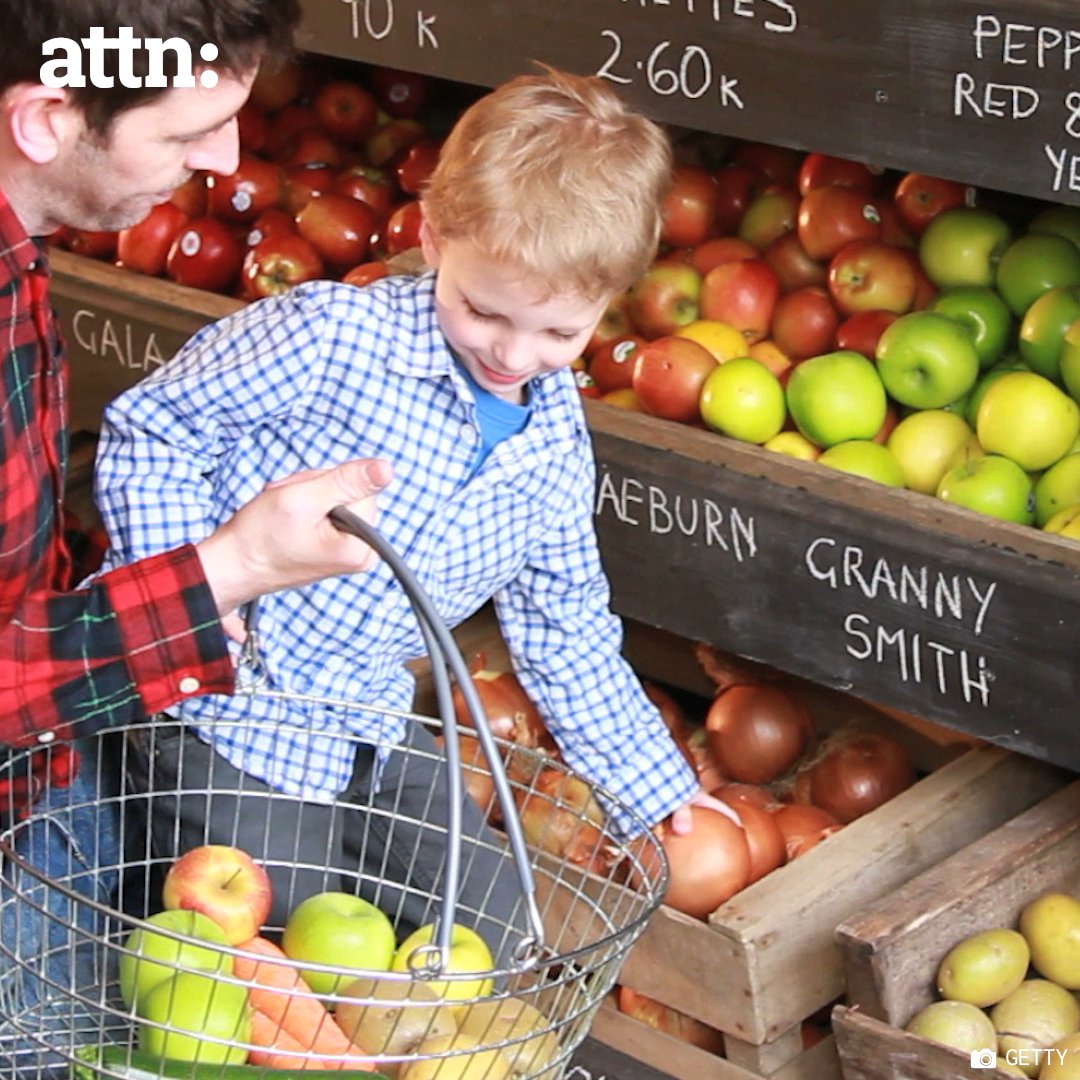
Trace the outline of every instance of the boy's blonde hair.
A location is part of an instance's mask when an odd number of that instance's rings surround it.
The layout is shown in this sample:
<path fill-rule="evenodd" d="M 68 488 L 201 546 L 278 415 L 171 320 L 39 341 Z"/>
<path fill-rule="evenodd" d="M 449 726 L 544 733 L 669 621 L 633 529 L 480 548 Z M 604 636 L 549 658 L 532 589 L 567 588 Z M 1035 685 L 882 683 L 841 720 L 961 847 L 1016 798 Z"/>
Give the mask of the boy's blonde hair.
<path fill-rule="evenodd" d="M 481 98 L 463 113 L 443 145 L 438 166 L 421 196 L 425 215 L 441 241 L 467 238 L 494 260 L 516 266 L 558 292 L 573 290 L 593 299 L 621 291 L 642 275 L 656 253 L 660 227 L 660 203 L 671 181 L 671 146 L 661 127 L 629 109 L 602 79 L 574 75 L 545 67 L 541 73 L 517 77 Z"/>

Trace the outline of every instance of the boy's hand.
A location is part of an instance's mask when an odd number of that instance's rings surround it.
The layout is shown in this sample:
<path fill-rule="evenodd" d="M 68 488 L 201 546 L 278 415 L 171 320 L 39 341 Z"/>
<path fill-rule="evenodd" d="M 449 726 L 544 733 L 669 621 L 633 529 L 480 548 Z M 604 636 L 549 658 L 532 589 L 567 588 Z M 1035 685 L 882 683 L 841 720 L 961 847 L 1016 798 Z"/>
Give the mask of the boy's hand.
<path fill-rule="evenodd" d="M 220 614 L 225 615 L 259 595 L 308 584 L 327 577 L 367 570 L 376 562 L 376 554 L 359 539 L 339 531 L 327 516 L 335 506 L 343 505 L 366 521 L 375 522 L 377 494 L 393 479 L 390 463 L 380 460 L 350 461 L 333 469 L 306 471 L 271 484 L 205 540 L 196 545 Z"/>
<path fill-rule="evenodd" d="M 686 835 L 692 831 L 692 819 L 691 808 L 696 806 L 717 811 L 724 815 L 742 827 L 742 823 L 735 809 L 726 803 L 710 795 L 703 789 L 699 789 L 687 804 L 672 813 L 669 820 L 669 825 L 671 832 L 677 835 Z"/>

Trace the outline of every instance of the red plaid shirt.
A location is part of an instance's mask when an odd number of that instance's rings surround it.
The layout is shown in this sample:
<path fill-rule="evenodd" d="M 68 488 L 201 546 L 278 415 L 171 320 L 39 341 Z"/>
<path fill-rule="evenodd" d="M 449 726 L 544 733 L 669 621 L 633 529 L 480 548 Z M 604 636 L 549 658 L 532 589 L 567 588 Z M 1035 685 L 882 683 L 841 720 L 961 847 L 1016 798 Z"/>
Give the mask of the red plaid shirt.
<path fill-rule="evenodd" d="M 216 610 L 195 549 L 190 545 L 111 572 L 86 589 L 70 592 L 70 560 L 63 541 L 62 495 L 67 452 L 65 363 L 57 323 L 47 298 L 49 272 L 42 248 L 30 239 L 0 191 L 0 595 L 0 744 L 30 746 L 52 732 L 65 737 L 76 721 L 91 721 L 94 727 L 130 722 L 196 694 L 232 691 L 233 673 Z"/>

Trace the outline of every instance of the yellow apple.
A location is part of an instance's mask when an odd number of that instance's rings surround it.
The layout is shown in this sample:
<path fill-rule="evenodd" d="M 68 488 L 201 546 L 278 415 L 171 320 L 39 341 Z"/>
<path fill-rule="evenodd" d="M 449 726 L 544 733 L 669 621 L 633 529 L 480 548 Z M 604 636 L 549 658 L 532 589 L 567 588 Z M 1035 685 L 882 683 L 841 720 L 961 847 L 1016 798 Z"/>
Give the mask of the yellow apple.
<path fill-rule="evenodd" d="M 821 455 L 821 448 L 816 445 L 800 433 L 796 431 L 783 431 L 763 443 L 764 449 L 802 460 L 813 461 Z"/>
<path fill-rule="evenodd" d="M 399 1080 L 510 1080 L 512 1074 L 510 1060 L 501 1050 L 486 1048 L 477 1038 L 460 1033 L 452 1035 L 435 1036 L 420 1043 L 416 1050 L 418 1058 L 404 1064 L 399 1074 Z"/>
<path fill-rule="evenodd" d="M 737 357 L 720 364 L 707 376 L 701 390 L 700 405 L 701 417 L 709 428 L 721 434 L 746 442 L 762 444 L 779 433 L 786 418 L 785 393 L 779 379 L 760 362 L 749 357 Z"/>
<path fill-rule="evenodd" d="M 1056 534 L 1067 538 L 1080 540 L 1080 503 L 1063 509 L 1052 516 L 1042 527 L 1044 531 Z"/>
<path fill-rule="evenodd" d="M 477 932 L 467 927 L 456 925 L 452 928 L 449 951 L 445 967 L 441 973 L 454 976 L 477 975 L 473 978 L 429 979 L 422 974 L 425 967 L 423 955 L 414 956 L 420 949 L 437 959 L 437 947 L 434 943 L 434 924 L 429 924 L 418 929 L 404 939 L 394 954 L 390 970 L 411 973 L 423 979 L 436 994 L 451 1001 L 462 1001 L 487 996 L 493 990 L 493 980 L 489 975 L 495 965 L 490 949 Z"/>
<path fill-rule="evenodd" d="M 911 490 L 933 495 L 953 456 L 974 433 L 963 418 L 955 413 L 941 409 L 915 411 L 900 421 L 890 434 L 886 444 L 899 464 L 904 476 L 904 486 Z"/>
<path fill-rule="evenodd" d="M 459 1017 L 459 1029 L 462 1034 L 473 1036 L 486 1046 L 499 1045 L 509 1060 L 513 1077 L 535 1076 L 552 1063 L 558 1055 L 560 1047 L 552 1022 L 531 1003 L 519 997 L 509 996 L 492 998 L 471 1004 Z"/>

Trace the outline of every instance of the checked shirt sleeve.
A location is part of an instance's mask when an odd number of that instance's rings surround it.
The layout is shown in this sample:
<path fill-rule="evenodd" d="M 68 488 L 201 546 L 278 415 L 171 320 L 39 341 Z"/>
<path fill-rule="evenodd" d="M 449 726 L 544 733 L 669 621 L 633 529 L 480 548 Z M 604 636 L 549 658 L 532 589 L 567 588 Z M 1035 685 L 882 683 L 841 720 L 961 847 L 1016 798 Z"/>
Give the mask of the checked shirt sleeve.
<path fill-rule="evenodd" d="M 609 609 L 609 586 L 602 568 L 593 529 L 592 500 L 595 484 L 591 457 L 582 456 L 581 474 L 570 479 L 566 486 L 575 490 L 565 514 L 552 524 L 544 543 L 532 552 L 529 565 L 513 584 L 495 597 L 497 612 L 521 682 L 537 705 L 570 766 L 586 777 L 608 789 L 653 826 L 688 801 L 697 789 L 697 780 L 621 652 L 623 627 Z M 630 815 L 614 812 L 613 822 L 620 831 L 632 832 L 636 824 Z"/>
<path fill-rule="evenodd" d="M 97 727 L 135 721 L 194 693 L 230 692 L 234 679 L 217 616 L 195 549 L 188 547 L 112 572 L 85 590 L 31 594 L 0 626 L 0 742 L 13 746 L 34 745 L 46 731 L 67 736 L 73 724 L 83 722 Z"/>

